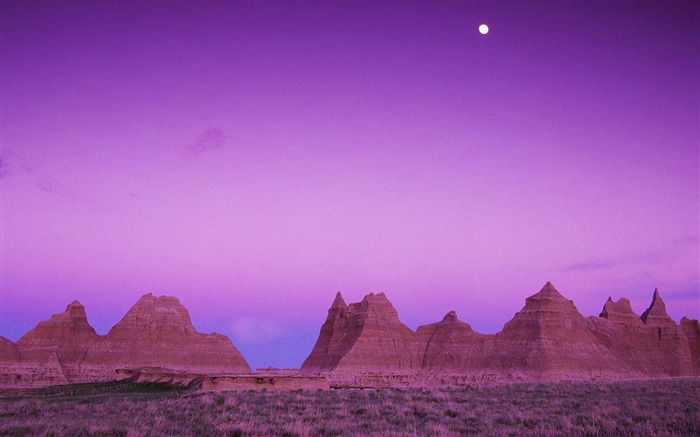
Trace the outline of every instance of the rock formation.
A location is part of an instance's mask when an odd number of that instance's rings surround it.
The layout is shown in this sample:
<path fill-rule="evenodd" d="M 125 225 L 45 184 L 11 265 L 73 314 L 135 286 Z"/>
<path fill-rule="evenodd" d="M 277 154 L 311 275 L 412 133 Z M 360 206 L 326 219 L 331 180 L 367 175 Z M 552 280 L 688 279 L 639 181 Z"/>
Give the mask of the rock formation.
<path fill-rule="evenodd" d="M 579 313 L 572 301 L 564 298 L 549 281 L 538 293 L 527 298 L 524 306 L 494 339 L 497 346 L 493 348 L 495 363 L 503 372 L 511 373 L 515 376 L 521 375 L 526 379 L 590 379 L 612 374 L 633 376 L 631 369 L 613 356 L 590 330 L 585 318 Z"/>
<path fill-rule="evenodd" d="M 18 352 L 14 343 L 4 337 L 0 336 L 0 358 L 4 361 L 11 362 L 15 362 L 19 361 L 20 357 L 19 352 Z"/>
<path fill-rule="evenodd" d="M 144 295 L 105 336 L 98 335 L 88 323 L 84 307 L 75 300 L 64 311 L 40 323 L 16 342 L 0 337 L 0 386 L 34 386 L 111 380 L 137 374 L 144 380 L 194 381 L 200 375 L 209 375 L 229 387 L 246 387 L 266 376 L 270 385 L 282 381 L 278 387 L 296 387 L 298 381 L 327 381 L 330 387 L 379 387 L 451 384 L 490 381 L 532 381 L 700 376 L 700 322 L 682 318 L 680 326 L 669 317 L 659 291 L 655 289 L 649 308 L 640 316 L 634 313 L 628 299 L 607 300 L 599 316 L 584 318 L 572 302 L 562 296 L 549 281 L 539 292 L 527 298 L 524 307 L 496 334 L 479 334 L 450 310 L 440 322 L 421 326 L 414 332 L 400 321 L 396 310 L 383 293 L 366 295 L 362 301 L 348 305 L 340 293 L 336 295 L 311 353 L 301 367 L 302 375 L 286 374 L 243 376 L 251 374 L 249 366 L 227 337 L 216 334 L 201 334 L 194 329 L 187 311 L 175 297 Z"/>
<path fill-rule="evenodd" d="M 384 372 L 404 373 L 417 372 L 420 368 L 420 358 L 418 354 L 415 332 L 400 322 L 396 311 L 383 293 L 369 294 L 360 302 L 347 305 L 339 292 L 330 309 L 315 346 L 301 368 L 302 372 L 313 372 L 332 371 L 339 373 L 373 372 L 379 369 Z"/>
<path fill-rule="evenodd" d="M 538 293 L 527 298 L 525 305 L 499 333 L 491 335 L 479 334 L 450 311 L 440 322 L 419 327 L 415 333 L 400 322 L 396 311 L 383 294 L 366 296 L 362 302 L 347 305 L 339 293 L 334 300 L 313 351 L 302 366 L 302 371 L 309 373 L 328 372 L 333 381 L 347 381 L 347 374 L 372 374 L 371 377 L 355 378 L 353 385 L 408 385 L 435 382 L 441 383 L 496 380 L 620 379 L 625 378 L 700 375 L 700 326 L 697 321 L 684 320 L 681 328 L 668 316 L 658 290 L 654 292 L 651 305 L 641 318 L 634 313 L 628 300 L 623 298 L 616 302 L 609 298 L 599 317 L 583 318 L 571 300 L 564 298 L 549 281 Z"/>
<path fill-rule="evenodd" d="M 48 320 L 38 323 L 36 327 L 31 330 L 19 339 L 16 344 L 21 349 L 29 350 L 56 349 L 67 352 L 74 348 L 78 347 L 82 344 L 95 342 L 99 338 L 94 329 L 89 325 L 83 305 L 76 300 L 68 305 L 63 313 L 52 315 Z M 66 359 L 79 359 L 83 357 L 73 356 Z"/>
<path fill-rule="evenodd" d="M 648 309 L 642 314 L 641 319 L 643 322 L 649 326 L 656 327 L 675 327 L 679 326 L 667 315 L 665 304 L 661 298 L 658 289 L 655 289 L 653 294 L 652 301 Z"/>
<path fill-rule="evenodd" d="M 28 364 L 24 367 L 30 367 L 33 363 L 46 370 L 36 372 L 35 376 L 25 375 L 25 378 L 41 378 L 41 374 L 51 374 L 53 380 L 66 381 L 81 380 L 81 364 L 84 360 L 86 352 L 99 338 L 94 329 L 89 325 L 83 305 L 76 300 L 68 305 L 63 313 L 53 315 L 47 320 L 41 322 L 17 341 L 16 346 L 22 358 L 22 362 Z"/>
<path fill-rule="evenodd" d="M 348 307 L 340 292 L 338 292 L 330 308 L 325 322 L 321 327 L 320 333 L 311 353 L 304 362 L 301 367 L 302 370 L 315 370 L 320 371 L 331 370 L 335 368 L 342 357 L 349 351 L 357 337 L 357 331 L 350 336 L 347 335 L 350 329 L 348 323 Z"/>
<path fill-rule="evenodd" d="M 700 375 L 700 322 L 697 320 L 693 320 L 683 317 L 680 326 L 688 341 L 691 355 L 694 365 Z"/>
<path fill-rule="evenodd" d="M 8 339 L 0 336 L 0 386 L 9 385 L 15 385 L 17 377 L 15 371 L 19 365 L 20 361 L 20 355 L 16 348 L 15 344 Z"/>
<path fill-rule="evenodd" d="M 84 357 L 86 351 L 99 337 L 88 323 L 83 306 L 79 302 L 75 301 L 68 305 L 63 313 L 52 315 L 50 319 L 39 323 L 14 344 L 5 339 L 2 347 L 3 351 L 0 363 L 3 369 L 0 379 L 4 385 L 29 386 L 63 384 L 80 378 L 80 364 Z"/>
<path fill-rule="evenodd" d="M 88 323 L 84 307 L 77 300 L 68 305 L 65 311 L 41 323 L 14 343 L 0 336 L 0 385 L 33 387 L 80 382 L 106 381 L 115 379 L 117 369 L 128 368 L 155 367 L 189 372 L 193 374 L 228 373 L 250 373 L 249 366 L 227 337 L 216 334 L 200 334 L 192 326 L 187 310 L 174 297 L 156 297 L 149 294 L 142 297 L 106 336 L 99 336 Z"/>
<path fill-rule="evenodd" d="M 104 338 L 89 349 L 86 360 L 95 369 L 110 369 L 110 376 L 115 368 L 129 367 L 133 368 L 148 367 L 159 367 L 205 374 L 218 373 L 250 373 L 250 368 L 240 353 L 225 336 L 217 334 L 200 334 L 194 329 L 187 311 L 175 297 L 155 297 L 151 293 L 141 297 L 120 322 L 115 325 Z"/>
<path fill-rule="evenodd" d="M 460 321 L 454 311 L 449 311 L 440 322 L 422 326 L 417 329 L 416 333 L 423 350 L 422 357 L 421 370 L 429 372 L 471 372 L 480 370 L 484 368 L 483 357 L 485 346 L 491 336 L 479 334 L 472 329 L 467 323 Z"/>
<path fill-rule="evenodd" d="M 674 321 L 666 314 L 666 308 L 657 288 L 653 294 L 651 304 L 639 319 L 635 320 L 631 318 L 627 321 L 617 320 L 612 322 L 608 319 L 602 317 L 598 319 L 593 318 L 589 319 L 596 335 L 612 353 L 644 376 L 678 376 L 699 374 L 700 368 L 693 363 L 688 337 Z"/>
<path fill-rule="evenodd" d="M 600 313 L 599 317 L 604 318 L 612 322 L 627 324 L 633 326 L 642 324 L 642 321 L 638 315 L 634 313 L 629 300 L 625 298 L 620 298 L 617 302 L 613 301 L 611 297 L 609 297 L 603 308 L 602 312 Z"/>

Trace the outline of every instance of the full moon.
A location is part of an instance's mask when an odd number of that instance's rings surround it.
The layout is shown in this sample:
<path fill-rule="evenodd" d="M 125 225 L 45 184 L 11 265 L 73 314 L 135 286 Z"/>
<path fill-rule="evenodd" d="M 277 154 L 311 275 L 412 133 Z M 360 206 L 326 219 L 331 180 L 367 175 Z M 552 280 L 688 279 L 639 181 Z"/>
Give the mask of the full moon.
<path fill-rule="evenodd" d="M 486 35 L 489 31 L 489 27 L 485 24 L 481 24 L 478 29 L 479 31 L 482 35 Z"/>

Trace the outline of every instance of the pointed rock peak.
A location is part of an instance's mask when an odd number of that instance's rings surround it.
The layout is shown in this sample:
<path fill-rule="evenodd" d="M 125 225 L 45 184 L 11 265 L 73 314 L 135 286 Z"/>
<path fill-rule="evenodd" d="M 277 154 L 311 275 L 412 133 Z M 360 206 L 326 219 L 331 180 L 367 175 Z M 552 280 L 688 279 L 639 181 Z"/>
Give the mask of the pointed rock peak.
<path fill-rule="evenodd" d="M 606 318 L 613 321 L 634 323 L 639 321 L 639 317 L 632 309 L 630 301 L 625 298 L 621 298 L 616 302 L 609 298 L 606 302 L 601 313 L 600 312 L 599 317 Z"/>
<path fill-rule="evenodd" d="M 78 301 L 74 301 L 67 305 L 65 310 L 59 314 L 54 314 L 48 319 L 40 322 L 31 330 L 19 339 L 17 344 L 27 347 L 36 346 L 56 345 L 66 341 L 90 341 L 98 336 L 88 322 L 84 307 Z"/>
<path fill-rule="evenodd" d="M 59 323 L 61 324 L 70 323 L 87 324 L 87 319 L 84 306 L 76 300 L 66 306 L 66 308 L 63 312 L 54 314 L 47 320 L 40 323 L 50 323 L 54 324 Z"/>
<path fill-rule="evenodd" d="M 142 306 L 165 307 L 182 307 L 182 305 L 177 297 L 171 296 L 155 296 L 151 293 L 148 293 L 141 296 L 138 300 L 134 306 Z"/>
<path fill-rule="evenodd" d="M 389 302 L 386 296 L 383 292 L 379 292 L 381 293 L 370 293 L 363 298 L 363 301 L 371 303 L 376 302 Z"/>
<path fill-rule="evenodd" d="M 348 307 L 340 292 L 337 293 L 329 309 L 328 310 L 327 323 L 333 323 L 337 319 L 342 319 L 347 311 Z"/>
<path fill-rule="evenodd" d="M 149 294 L 143 295 L 130 309 L 124 317 L 127 318 L 140 314 L 170 314 L 174 317 L 178 317 L 188 324 L 191 323 L 187 309 L 181 304 L 178 298 L 170 296 L 155 296 L 150 293 Z"/>
<path fill-rule="evenodd" d="M 457 321 L 458 319 L 456 312 L 453 310 L 452 310 L 445 315 L 442 321 L 445 322 L 450 322 Z"/>
<path fill-rule="evenodd" d="M 559 303 L 572 302 L 567 299 L 553 286 L 551 282 L 547 282 L 541 290 L 537 293 L 531 296 L 526 299 L 526 307 L 529 302 L 538 302 L 543 303 L 547 302 L 554 303 Z"/>
<path fill-rule="evenodd" d="M 347 307 L 347 304 L 342 296 L 341 292 L 337 292 L 337 293 L 333 302 L 330 308 Z"/>
<path fill-rule="evenodd" d="M 559 292 L 553 285 L 552 283 L 548 281 L 544 286 L 544 287 L 535 295 L 540 297 L 555 298 L 563 298 L 563 297 Z"/>
<path fill-rule="evenodd" d="M 84 307 L 79 301 L 75 300 L 73 301 L 67 305 L 66 310 L 66 311 L 70 311 L 81 310 L 84 312 Z"/>
<path fill-rule="evenodd" d="M 156 299 L 156 296 L 149 292 L 149 293 L 143 295 L 137 300 L 140 301 L 150 301 Z"/>
<path fill-rule="evenodd" d="M 552 320 L 556 319 L 561 320 L 566 319 L 579 320 L 584 318 L 578 311 L 572 301 L 567 299 L 555 289 L 551 282 L 547 282 L 543 288 L 537 293 L 526 298 L 525 305 L 522 310 L 515 315 L 514 319 L 507 323 L 504 329 L 509 327 L 514 321 L 531 320 L 542 320 L 547 319 Z"/>
<path fill-rule="evenodd" d="M 625 298 L 621 298 L 617 301 L 612 300 L 612 298 L 608 298 L 608 299 L 604 305 L 604 312 L 607 308 L 608 310 L 613 309 L 617 311 L 623 310 L 627 310 L 632 311 L 630 301 Z"/>
<path fill-rule="evenodd" d="M 383 293 L 374 294 L 373 292 L 364 297 L 362 301 L 358 303 L 353 303 L 348 306 L 348 313 L 356 315 L 362 319 L 367 320 L 373 319 L 380 320 L 390 320 L 398 322 L 398 313 L 391 303 Z"/>
<path fill-rule="evenodd" d="M 655 288 L 654 293 L 653 291 L 652 301 L 650 307 L 659 306 L 665 310 L 665 304 L 662 299 L 658 288 Z"/>
<path fill-rule="evenodd" d="M 138 331 L 149 330 L 159 327 L 158 329 L 164 329 L 190 333 L 196 332 L 192 324 L 188 311 L 179 301 L 176 297 L 166 296 L 154 296 L 151 292 L 140 298 L 128 311 L 121 321 L 114 326 L 107 335 L 121 335 L 127 331 L 140 332 Z"/>
<path fill-rule="evenodd" d="M 150 292 L 148 293 L 143 295 L 139 297 L 138 301 L 147 301 L 152 300 L 156 297 L 151 293 Z"/>
<path fill-rule="evenodd" d="M 157 304 L 177 305 L 181 305 L 178 298 L 173 296 L 169 296 L 165 295 L 157 296 L 150 292 L 143 295 L 137 300 L 136 305 L 143 304 L 153 305 L 154 304 L 159 305 Z"/>
<path fill-rule="evenodd" d="M 67 305 L 66 309 L 63 314 L 64 314 L 70 318 L 77 318 L 86 319 L 86 313 L 84 307 L 79 301 L 75 300 Z"/>
<path fill-rule="evenodd" d="M 667 315 L 664 301 L 663 300 L 660 295 L 658 288 L 656 288 L 653 293 L 652 301 L 650 305 L 646 311 L 642 315 L 642 320 L 646 321 L 649 316 L 658 316 Z"/>
<path fill-rule="evenodd" d="M 683 317 L 681 320 L 680 326 L 686 328 L 692 327 L 699 331 L 700 333 L 700 322 L 696 319 L 691 319 L 687 317 Z"/>
<path fill-rule="evenodd" d="M 643 314 L 642 313 L 641 320 L 645 323 L 654 326 L 666 326 L 675 325 L 675 323 L 668 315 L 666 311 L 665 304 L 660 295 L 658 288 L 657 287 L 654 291 L 651 304 Z"/>

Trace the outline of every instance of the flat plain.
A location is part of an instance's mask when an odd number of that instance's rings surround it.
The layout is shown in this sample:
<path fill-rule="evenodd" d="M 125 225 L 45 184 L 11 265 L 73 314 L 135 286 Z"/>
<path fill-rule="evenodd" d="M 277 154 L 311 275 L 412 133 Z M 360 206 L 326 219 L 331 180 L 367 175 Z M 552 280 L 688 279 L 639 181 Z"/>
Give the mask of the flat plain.
<path fill-rule="evenodd" d="M 28 390 L 0 389 L 0 436 L 66 435 L 87 436 L 140 436 L 144 435 L 199 436 L 220 436 L 272 435 L 285 436 L 397 435 L 563 435 L 640 436 L 700 435 L 700 378 L 675 378 L 674 379 L 609 382 L 572 382 L 507 384 L 442 388 L 348 389 L 308 391 L 250 391 L 215 393 L 203 393 L 196 388 L 184 389 L 167 385 L 120 382 L 71 385 Z"/>

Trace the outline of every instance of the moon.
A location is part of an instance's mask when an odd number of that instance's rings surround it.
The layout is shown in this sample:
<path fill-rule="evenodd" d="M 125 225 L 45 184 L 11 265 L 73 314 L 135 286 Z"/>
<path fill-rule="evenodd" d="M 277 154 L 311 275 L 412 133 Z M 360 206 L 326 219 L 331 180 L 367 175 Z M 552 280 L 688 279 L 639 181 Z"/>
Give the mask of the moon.
<path fill-rule="evenodd" d="M 481 24 L 478 29 L 479 31 L 482 35 L 486 35 L 489 31 L 489 27 L 485 24 Z"/>

